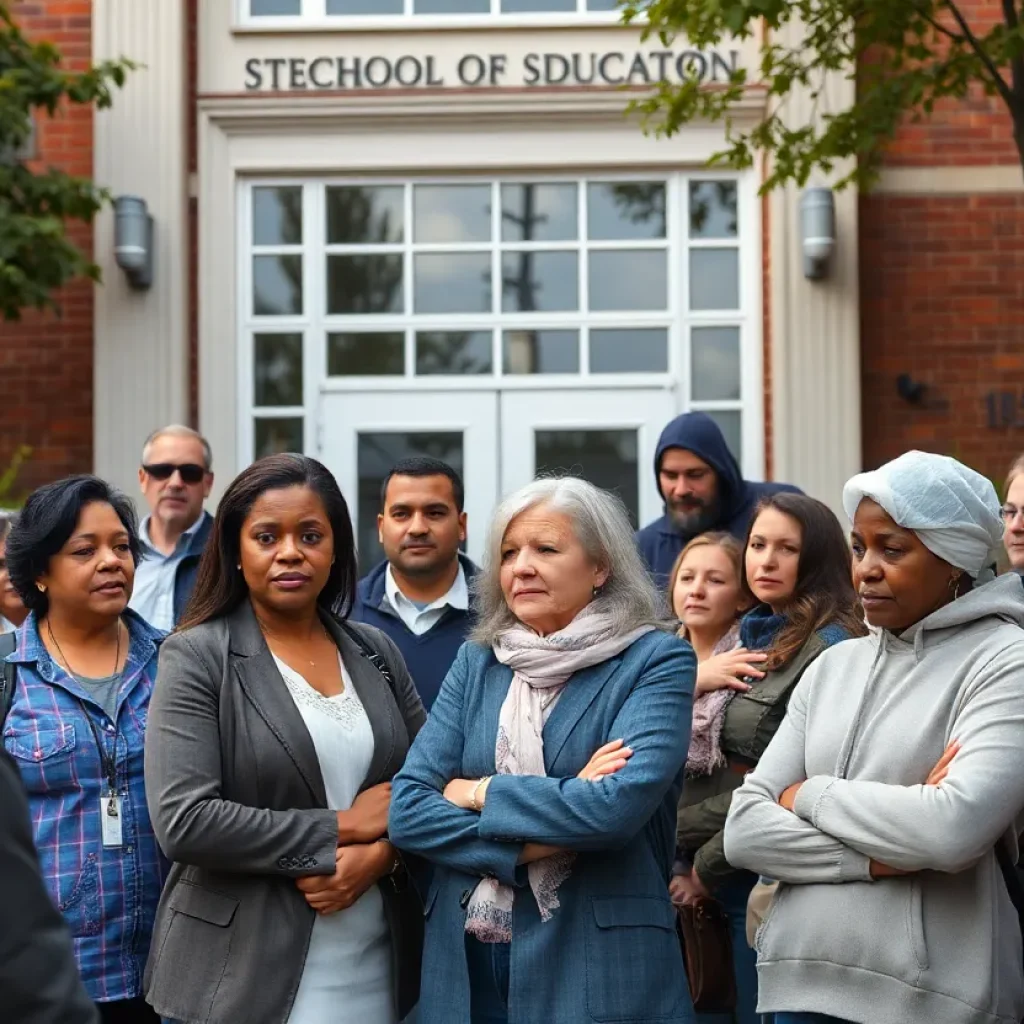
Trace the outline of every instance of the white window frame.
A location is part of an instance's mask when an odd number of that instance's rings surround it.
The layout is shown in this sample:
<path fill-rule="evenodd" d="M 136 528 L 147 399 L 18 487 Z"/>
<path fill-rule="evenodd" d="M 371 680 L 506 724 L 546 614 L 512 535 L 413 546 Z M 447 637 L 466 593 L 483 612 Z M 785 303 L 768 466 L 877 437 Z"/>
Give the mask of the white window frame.
<path fill-rule="evenodd" d="M 313 453 L 320 448 L 319 407 L 322 393 L 379 391 L 590 390 L 655 387 L 676 389 L 680 410 L 740 411 L 744 472 L 757 479 L 764 467 L 760 202 L 752 176 L 726 172 L 637 170 L 626 173 L 518 174 L 345 177 L 256 177 L 240 181 L 238 193 L 240 315 L 238 320 L 239 372 L 237 396 L 239 451 L 244 464 L 254 456 L 254 417 L 280 418 L 303 415 L 305 449 Z M 501 239 L 500 203 L 492 203 L 492 241 L 475 246 L 492 254 L 492 281 L 499 282 L 501 253 L 509 249 L 578 250 L 581 307 L 586 306 L 587 252 L 596 249 L 667 248 L 668 300 L 665 311 L 588 312 L 507 314 L 500 312 L 500 284 L 495 285 L 499 311 L 482 314 L 413 314 L 412 254 L 419 249 L 412 240 L 412 187 L 421 184 L 486 184 L 499 191 L 501 183 L 572 183 L 578 186 L 579 230 L 576 242 L 505 243 Z M 329 317 L 326 313 L 326 253 L 347 248 L 326 245 L 325 189 L 333 185 L 405 186 L 405 241 L 391 248 L 405 252 L 404 309 L 403 313 Z M 586 182 L 662 180 L 666 180 L 666 240 L 585 241 Z M 260 333 L 301 333 L 303 337 L 303 407 L 256 409 L 254 398 L 253 335 Z M 588 332 L 591 328 L 666 327 L 668 332 L 668 367 L 664 373 L 589 373 Z M 738 327 L 740 334 L 740 392 L 737 400 L 701 400 L 692 395 L 690 330 L 699 326 Z M 434 329 L 492 331 L 492 370 L 491 374 L 414 376 L 414 331 Z M 502 330 L 518 328 L 580 330 L 580 373 L 507 375 L 503 372 Z M 327 376 L 327 334 L 338 331 L 404 331 L 405 335 L 404 375 L 336 377 Z M 278 248 L 303 255 L 303 307 L 301 315 L 257 317 L 252 314 L 252 255 Z M 689 251 L 710 248 L 735 248 L 739 254 L 739 309 L 720 311 L 689 311 Z M 254 187 L 303 187 L 303 238 L 300 246 L 256 248 L 252 244 L 252 197 Z M 689 238 L 689 185 L 692 181 L 737 180 L 737 236 L 726 239 Z M 469 252 L 473 243 L 428 247 Z"/>
<path fill-rule="evenodd" d="M 301 13 L 297 15 L 251 15 L 251 0 L 234 0 L 235 27 L 245 31 L 307 31 L 314 29 L 356 31 L 403 30 L 416 29 L 431 30 L 442 29 L 534 27 L 539 28 L 574 27 L 581 25 L 612 25 L 621 23 L 621 10 L 593 11 L 587 9 L 587 0 L 576 0 L 576 11 L 563 12 L 503 13 L 500 8 L 501 0 L 490 0 L 490 12 L 478 14 L 413 14 L 414 0 L 403 0 L 403 12 L 389 15 L 328 15 L 327 0 L 301 0 Z"/>

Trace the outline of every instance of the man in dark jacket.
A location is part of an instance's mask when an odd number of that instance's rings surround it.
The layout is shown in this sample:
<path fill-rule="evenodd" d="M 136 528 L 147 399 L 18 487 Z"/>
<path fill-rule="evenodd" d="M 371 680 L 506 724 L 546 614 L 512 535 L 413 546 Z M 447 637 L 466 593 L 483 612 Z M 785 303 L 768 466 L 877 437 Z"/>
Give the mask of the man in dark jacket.
<path fill-rule="evenodd" d="M 143 557 L 137 569 L 130 606 L 156 628 L 170 632 L 181 619 L 196 582 L 199 562 L 212 530 L 213 519 L 202 507 L 213 485 L 212 456 L 208 441 L 187 426 L 172 425 L 154 432 L 145 442 L 139 474 L 140 486 L 151 511 L 140 526 L 140 538 Z"/>
<path fill-rule="evenodd" d="M 717 423 L 704 412 L 691 412 L 677 417 L 664 428 L 657 445 L 654 466 L 659 491 L 665 503 L 665 514 L 637 532 L 636 538 L 639 549 L 660 586 L 666 585 L 676 558 L 688 542 L 699 534 L 710 531 L 728 532 L 744 540 L 756 504 L 763 496 L 782 491 L 799 492 L 798 488 L 787 484 L 750 482 L 744 479 Z"/>
<path fill-rule="evenodd" d="M 18 770 L 6 752 L 0 746 L 0 1018 L 6 1024 L 99 1024 L 99 1016 L 84 988 L 73 956 L 70 934 L 61 915 L 53 905 L 42 878 L 33 841 L 28 808 Z"/>
<path fill-rule="evenodd" d="M 383 629 L 399 647 L 425 707 L 429 711 L 457 653 L 472 627 L 469 585 L 476 571 L 473 563 L 459 552 L 466 537 L 463 484 L 458 474 L 446 463 L 430 458 L 410 458 L 395 465 L 382 486 L 382 507 L 378 520 L 380 540 L 387 558 L 360 581 L 351 618 Z"/>

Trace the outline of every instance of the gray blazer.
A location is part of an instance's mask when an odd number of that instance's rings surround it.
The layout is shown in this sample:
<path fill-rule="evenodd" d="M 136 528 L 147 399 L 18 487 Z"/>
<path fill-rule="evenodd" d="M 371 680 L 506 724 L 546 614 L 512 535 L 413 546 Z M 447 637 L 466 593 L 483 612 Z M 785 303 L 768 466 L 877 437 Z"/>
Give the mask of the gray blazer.
<path fill-rule="evenodd" d="M 337 844 L 337 814 L 329 809 L 315 748 L 246 601 L 228 616 L 171 636 L 164 642 L 154 694 L 150 705 L 145 758 L 147 796 L 157 841 L 174 864 L 160 902 L 145 979 L 146 999 L 162 1017 L 196 1024 L 280 1024 L 287 1019 L 301 977 L 315 916 L 293 881 L 302 876 L 333 874 Z M 391 640 L 374 627 L 352 625 L 369 646 L 383 655 L 394 681 L 394 692 L 334 619 L 322 618 L 337 644 L 371 724 L 376 746 L 363 789 L 391 779 L 402 766 L 413 738 L 425 721 L 425 712 L 401 656 Z M 419 966 L 413 929 L 422 926 L 422 913 L 407 912 L 415 893 L 406 875 L 380 882 L 392 936 L 399 1009 L 405 1014 L 415 1000 Z"/>

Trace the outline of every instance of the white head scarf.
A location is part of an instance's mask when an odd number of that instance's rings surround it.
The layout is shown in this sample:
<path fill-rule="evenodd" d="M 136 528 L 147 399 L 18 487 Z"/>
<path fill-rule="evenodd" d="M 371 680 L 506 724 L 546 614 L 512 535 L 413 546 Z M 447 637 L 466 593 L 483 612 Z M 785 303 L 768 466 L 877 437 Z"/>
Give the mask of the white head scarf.
<path fill-rule="evenodd" d="M 843 502 L 847 516 L 852 520 L 861 501 L 866 498 L 876 501 L 900 527 L 913 531 L 927 548 L 940 558 L 983 583 L 992 578 L 991 567 L 998 557 L 1003 530 L 996 491 L 989 480 L 952 458 L 918 451 L 910 451 L 876 470 L 854 476 L 844 487 Z"/>

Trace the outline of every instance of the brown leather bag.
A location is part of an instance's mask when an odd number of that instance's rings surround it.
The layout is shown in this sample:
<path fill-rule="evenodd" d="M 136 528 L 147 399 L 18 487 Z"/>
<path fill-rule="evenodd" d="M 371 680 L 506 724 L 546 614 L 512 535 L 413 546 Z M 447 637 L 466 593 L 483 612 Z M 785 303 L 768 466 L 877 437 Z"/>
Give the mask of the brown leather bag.
<path fill-rule="evenodd" d="M 677 920 L 684 962 L 694 1009 L 699 1013 L 729 1013 L 735 1009 L 737 998 L 731 937 L 727 916 L 722 906 L 715 899 L 705 898 L 696 901 L 690 905 L 677 907 Z"/>

